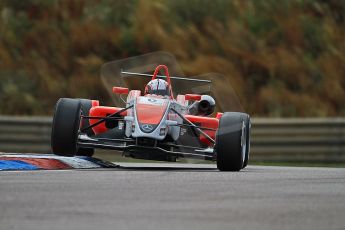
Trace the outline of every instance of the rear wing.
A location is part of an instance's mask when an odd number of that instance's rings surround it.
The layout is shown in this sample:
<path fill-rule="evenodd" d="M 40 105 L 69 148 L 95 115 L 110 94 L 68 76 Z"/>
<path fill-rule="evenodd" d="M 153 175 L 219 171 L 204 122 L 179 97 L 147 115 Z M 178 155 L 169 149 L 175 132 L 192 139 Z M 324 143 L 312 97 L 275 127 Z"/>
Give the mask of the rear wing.
<path fill-rule="evenodd" d="M 150 77 L 151 79 L 154 75 L 153 74 L 149 74 L 139 73 L 130 72 L 122 71 L 121 69 L 121 75 L 124 75 L 124 77 L 137 76 L 146 77 Z M 181 80 L 186 81 L 201 82 L 208 83 L 212 83 L 212 81 L 211 80 L 197 79 L 190 78 L 176 77 L 170 76 L 170 79 Z M 157 75 L 158 78 L 168 78 L 165 76 L 161 75 Z"/>

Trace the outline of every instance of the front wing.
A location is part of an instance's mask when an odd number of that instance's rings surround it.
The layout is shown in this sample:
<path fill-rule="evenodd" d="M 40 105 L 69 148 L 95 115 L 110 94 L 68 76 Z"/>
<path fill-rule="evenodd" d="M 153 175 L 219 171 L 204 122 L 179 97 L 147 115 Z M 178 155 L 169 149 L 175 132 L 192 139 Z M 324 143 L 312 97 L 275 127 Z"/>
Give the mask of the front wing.
<path fill-rule="evenodd" d="M 133 157 L 154 159 L 154 156 L 167 156 L 169 160 L 171 156 L 172 157 L 179 157 L 199 159 L 206 160 L 215 160 L 214 149 L 209 147 L 205 148 L 196 147 L 192 146 L 180 145 L 168 142 L 160 142 L 153 140 L 143 140 L 128 138 L 120 139 L 116 139 L 99 137 L 90 137 L 85 134 L 80 134 L 78 137 L 77 146 L 84 148 L 94 148 L 114 150 L 124 151 L 124 153 L 129 153 Z M 144 157 L 149 156 L 151 157 Z"/>

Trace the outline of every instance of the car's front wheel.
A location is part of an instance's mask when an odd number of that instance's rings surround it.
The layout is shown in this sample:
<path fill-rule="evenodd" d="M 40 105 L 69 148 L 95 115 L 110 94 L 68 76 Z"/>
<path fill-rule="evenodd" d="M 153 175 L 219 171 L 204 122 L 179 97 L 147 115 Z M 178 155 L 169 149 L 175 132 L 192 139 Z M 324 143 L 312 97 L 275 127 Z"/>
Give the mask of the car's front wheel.
<path fill-rule="evenodd" d="M 52 152 L 57 155 L 63 156 L 67 156 L 71 157 L 76 155 L 78 150 L 77 145 L 78 134 L 81 124 L 81 113 L 82 113 L 80 100 L 76 99 L 62 98 L 57 101 L 52 127 L 51 144 Z"/>
<path fill-rule="evenodd" d="M 240 171 L 244 167 L 247 162 L 245 162 L 246 158 L 248 162 L 249 146 L 249 126 L 250 120 L 249 115 L 244 113 L 231 112 L 227 112 L 223 114 L 220 120 L 216 138 L 216 146 L 215 146 L 217 158 L 217 168 L 221 171 Z"/>

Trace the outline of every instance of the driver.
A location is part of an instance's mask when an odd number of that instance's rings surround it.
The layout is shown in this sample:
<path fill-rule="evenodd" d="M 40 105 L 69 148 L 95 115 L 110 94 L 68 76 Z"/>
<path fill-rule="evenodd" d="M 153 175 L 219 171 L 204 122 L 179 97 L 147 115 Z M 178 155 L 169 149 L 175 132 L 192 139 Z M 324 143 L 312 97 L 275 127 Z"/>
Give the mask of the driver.
<path fill-rule="evenodd" d="M 165 96 L 170 96 L 170 87 L 168 83 L 164 80 L 160 79 L 155 79 L 153 80 L 152 80 L 146 85 L 145 90 L 145 95 L 147 94 L 151 94 Z"/>

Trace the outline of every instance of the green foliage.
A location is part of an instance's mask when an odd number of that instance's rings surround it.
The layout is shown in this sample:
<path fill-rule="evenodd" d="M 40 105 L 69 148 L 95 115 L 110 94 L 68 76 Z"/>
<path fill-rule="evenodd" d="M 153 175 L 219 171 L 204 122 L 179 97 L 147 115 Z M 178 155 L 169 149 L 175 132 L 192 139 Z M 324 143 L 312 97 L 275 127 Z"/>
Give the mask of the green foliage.
<path fill-rule="evenodd" d="M 110 103 L 109 98 L 99 80 L 99 70 L 102 63 L 113 60 L 160 50 L 166 51 L 176 55 L 186 74 L 193 75 L 209 72 L 219 72 L 226 75 L 239 96 L 247 112 L 257 116 L 345 116 L 345 1 L 329 0 L 267 0 L 263 1 L 221 0 L 149 0 L 2 0 L 0 6 L 0 114 L 50 114 L 58 97 L 86 97 L 98 99 L 105 103 Z"/>
<path fill-rule="evenodd" d="M 85 20 L 97 20 L 102 26 L 113 27 L 115 26 L 126 27 L 130 26 L 133 15 L 131 15 L 135 12 L 135 8 L 137 5 L 137 0 L 119 0 L 115 1 L 111 0 L 102 0 L 98 1 L 95 1 L 94 4 L 89 4 L 85 6 L 83 18 Z"/>
<path fill-rule="evenodd" d="M 168 6 L 169 11 L 174 17 L 176 21 L 182 25 L 188 23 L 192 23 L 198 25 L 202 25 L 207 18 L 212 18 L 225 24 L 229 17 L 229 13 L 231 13 L 231 2 L 227 0 L 211 0 L 213 1 L 205 0 L 176 0 L 172 1 L 166 0 L 165 2 Z"/>
<path fill-rule="evenodd" d="M 25 77 L 25 73 L 17 72 L 0 72 L 0 99 L 1 103 L 0 110 L 0 114 L 39 114 L 43 112 L 42 104 L 36 99 L 34 94 L 35 90 L 34 82 Z"/>

